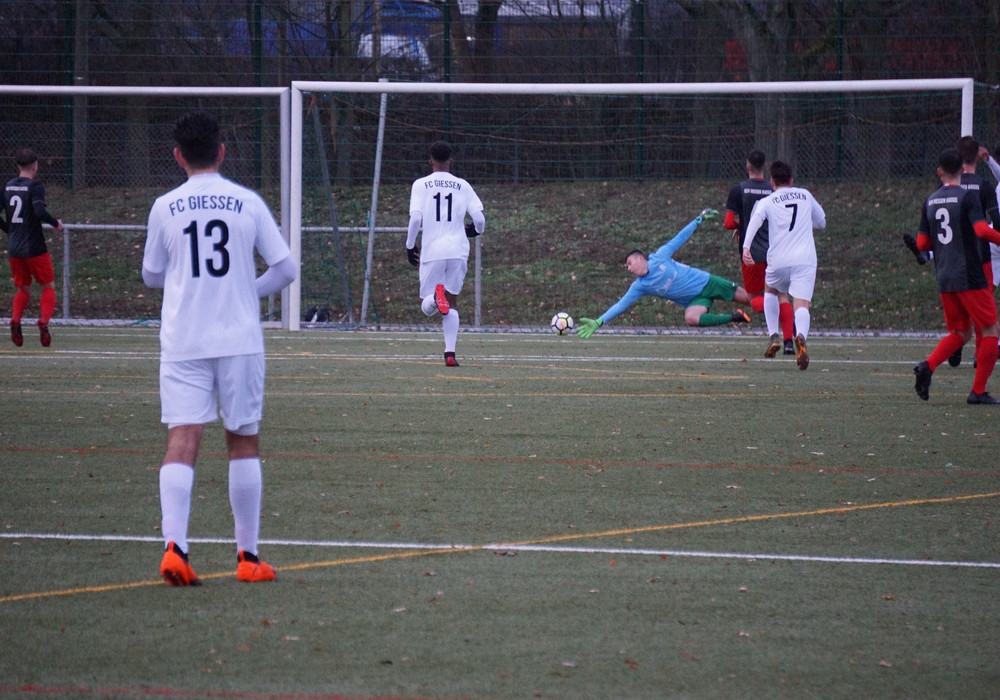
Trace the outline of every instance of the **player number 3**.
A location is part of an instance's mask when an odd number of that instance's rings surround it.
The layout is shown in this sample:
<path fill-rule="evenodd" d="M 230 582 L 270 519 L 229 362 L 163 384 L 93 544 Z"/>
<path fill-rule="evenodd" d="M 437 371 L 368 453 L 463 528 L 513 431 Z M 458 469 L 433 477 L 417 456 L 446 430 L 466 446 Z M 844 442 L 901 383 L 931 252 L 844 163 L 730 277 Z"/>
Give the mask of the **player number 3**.
<path fill-rule="evenodd" d="M 203 237 L 211 239 L 215 239 L 211 246 L 215 256 L 204 258 L 205 266 L 209 274 L 214 277 L 221 277 L 227 274 L 230 264 L 229 253 L 225 246 L 228 242 L 229 234 L 227 223 L 220 220 L 212 220 L 206 223 Z M 183 230 L 184 234 L 189 236 L 191 252 L 192 277 L 196 278 L 200 277 L 201 267 L 201 261 L 199 250 L 198 221 L 192 221 L 188 227 Z"/>
<path fill-rule="evenodd" d="M 935 217 L 939 224 L 941 231 L 938 235 L 938 238 L 942 245 L 946 245 L 951 242 L 953 236 L 953 232 L 950 226 L 950 216 L 948 210 L 943 208 L 935 210 Z"/>

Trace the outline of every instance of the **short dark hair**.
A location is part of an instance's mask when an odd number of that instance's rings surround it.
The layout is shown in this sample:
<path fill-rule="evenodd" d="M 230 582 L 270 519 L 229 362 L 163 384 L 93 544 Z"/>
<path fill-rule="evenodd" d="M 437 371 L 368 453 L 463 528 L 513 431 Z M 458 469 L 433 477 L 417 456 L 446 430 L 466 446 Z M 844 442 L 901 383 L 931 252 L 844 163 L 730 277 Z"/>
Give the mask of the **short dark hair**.
<path fill-rule="evenodd" d="M 645 253 L 639 249 L 634 249 L 625 256 L 624 261 L 627 264 L 628 259 L 634 255 L 638 255 L 643 257 L 645 260 L 646 256 Z"/>
<path fill-rule="evenodd" d="M 452 148 L 446 141 L 438 140 L 433 143 L 429 149 L 429 154 L 432 160 L 439 163 L 445 163 L 452 158 Z"/>
<path fill-rule="evenodd" d="M 39 160 L 37 153 L 29 147 L 21 147 L 16 151 L 14 159 L 16 164 L 20 169 L 31 165 Z"/>
<path fill-rule="evenodd" d="M 967 135 L 962 137 L 956 142 L 956 147 L 961 157 L 963 164 L 968 165 L 975 164 L 978 160 L 980 144 L 972 135 Z"/>
<path fill-rule="evenodd" d="M 750 151 L 747 157 L 747 162 L 754 171 L 762 171 L 766 161 L 766 156 L 764 152 L 758 149 L 755 149 Z"/>
<path fill-rule="evenodd" d="M 214 115 L 203 111 L 193 111 L 185 114 L 178 119 L 174 129 L 174 138 L 186 162 L 196 168 L 205 168 L 214 165 L 218 159 L 219 149 L 222 142 L 220 128 L 217 120 Z"/>
<path fill-rule="evenodd" d="M 772 163 L 770 170 L 770 176 L 776 185 L 788 185 L 792 180 L 792 170 L 791 166 L 783 161 L 777 160 Z"/>
<path fill-rule="evenodd" d="M 942 150 L 938 158 L 938 166 L 946 175 L 953 176 L 958 175 L 962 169 L 962 159 L 958 149 L 950 147 Z"/>

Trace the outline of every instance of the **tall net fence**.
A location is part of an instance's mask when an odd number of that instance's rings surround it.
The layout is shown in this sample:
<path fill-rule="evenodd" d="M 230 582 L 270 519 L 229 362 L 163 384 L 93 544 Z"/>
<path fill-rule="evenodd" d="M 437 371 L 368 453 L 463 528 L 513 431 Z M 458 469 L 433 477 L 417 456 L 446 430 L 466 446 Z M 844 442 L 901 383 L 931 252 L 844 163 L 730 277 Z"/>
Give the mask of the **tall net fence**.
<path fill-rule="evenodd" d="M 456 149 L 455 172 L 474 184 L 487 206 L 488 229 L 481 241 L 481 294 L 475 318 L 488 328 L 543 327 L 556 310 L 598 314 L 625 289 L 619 258 L 633 247 L 652 249 L 706 205 L 722 209 L 729 186 L 743 178 L 745 152 L 756 147 L 794 163 L 796 181 L 811 188 L 827 209 L 831 225 L 821 239 L 821 305 L 828 328 L 897 330 L 937 328 L 941 321 L 933 302 L 920 306 L 912 299 L 935 297 L 928 268 L 915 269 L 898 242 L 898 231 L 915 228 L 917 206 L 932 186 L 935 155 L 959 136 L 961 103 L 956 90 L 901 93 L 770 95 L 582 95 L 388 94 L 378 162 L 380 94 L 314 92 L 304 96 L 302 145 L 302 270 L 299 320 L 333 324 L 420 327 L 427 322 L 415 305 L 416 277 L 402 253 L 410 182 L 427 173 L 427 145 L 438 137 L 451 141 Z M 278 98 L 228 95 L 32 95 L 0 93 L 0 153 L 9 154 L 19 145 L 29 145 L 42 155 L 39 177 L 47 186 L 50 211 L 68 225 L 65 236 L 47 232 L 61 293 L 57 319 L 144 322 L 158 317 L 160 293 L 143 287 L 140 272 L 145 220 L 154 198 L 182 182 L 184 175 L 172 158 L 172 125 L 182 112 L 199 107 L 219 115 L 227 146 L 224 175 L 259 190 L 281 218 L 281 117 Z M 686 244 L 679 259 L 740 281 L 735 251 L 723 235 Z M 679 315 L 659 304 L 642 303 L 615 323 L 624 328 L 679 326 Z M 988 108 L 991 95 L 979 89 L 975 98 L 975 123 Z M 287 321 L 273 302 L 264 301 L 261 318 Z M 0 305 L 14 293 L 8 275 L 0 276 Z M 463 316 L 473 321 L 471 276 Z"/>

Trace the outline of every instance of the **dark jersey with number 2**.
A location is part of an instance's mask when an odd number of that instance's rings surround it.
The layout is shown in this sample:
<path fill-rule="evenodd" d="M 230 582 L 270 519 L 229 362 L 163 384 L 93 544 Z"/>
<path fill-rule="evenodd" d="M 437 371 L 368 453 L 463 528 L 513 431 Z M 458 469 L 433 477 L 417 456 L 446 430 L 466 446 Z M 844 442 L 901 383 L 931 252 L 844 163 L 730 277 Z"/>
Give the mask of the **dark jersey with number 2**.
<path fill-rule="evenodd" d="M 42 229 L 42 223 L 58 226 L 58 220 L 46 211 L 45 188 L 41 182 L 23 177 L 16 177 L 5 185 L 3 196 L 3 205 L 6 218 L 2 225 L 8 236 L 8 256 L 18 258 L 29 258 L 44 254 L 47 250 Z"/>
<path fill-rule="evenodd" d="M 974 224 L 985 219 L 977 192 L 964 189 L 960 186 L 944 185 L 928 197 L 922 206 L 919 233 L 929 236 L 932 241 L 937 280 L 940 292 L 958 292 L 987 287 L 987 280 L 983 268 L 980 239 L 975 233 Z"/>

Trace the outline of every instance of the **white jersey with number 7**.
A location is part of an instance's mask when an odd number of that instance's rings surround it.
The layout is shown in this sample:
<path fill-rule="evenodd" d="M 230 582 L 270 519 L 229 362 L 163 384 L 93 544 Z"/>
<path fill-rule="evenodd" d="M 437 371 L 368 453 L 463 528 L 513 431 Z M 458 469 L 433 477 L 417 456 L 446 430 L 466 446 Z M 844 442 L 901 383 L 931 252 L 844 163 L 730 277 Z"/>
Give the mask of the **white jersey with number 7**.
<path fill-rule="evenodd" d="M 764 221 L 768 222 L 769 244 L 767 255 L 768 267 L 775 269 L 798 265 L 817 265 L 817 258 L 813 232 L 814 228 L 824 229 L 826 225 L 825 212 L 809 191 L 796 187 L 781 187 L 772 194 L 758 201 L 755 206 L 748 225 L 744 248 L 748 248 Z"/>

